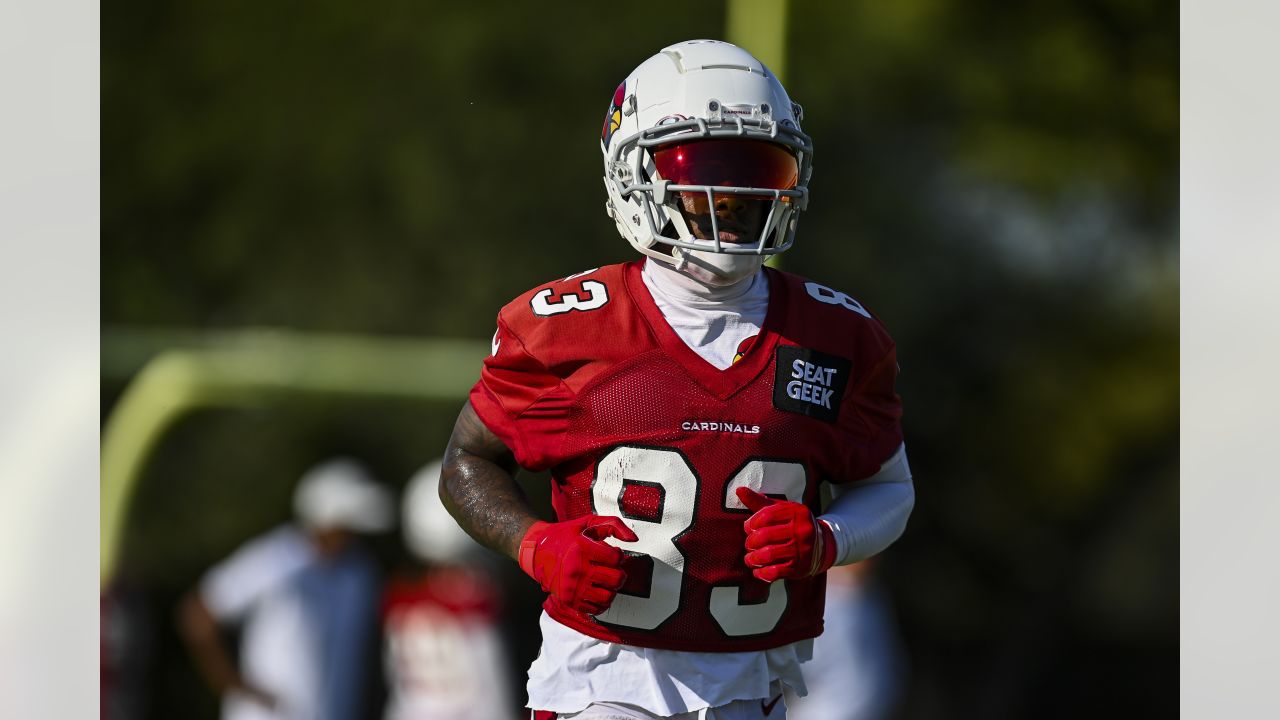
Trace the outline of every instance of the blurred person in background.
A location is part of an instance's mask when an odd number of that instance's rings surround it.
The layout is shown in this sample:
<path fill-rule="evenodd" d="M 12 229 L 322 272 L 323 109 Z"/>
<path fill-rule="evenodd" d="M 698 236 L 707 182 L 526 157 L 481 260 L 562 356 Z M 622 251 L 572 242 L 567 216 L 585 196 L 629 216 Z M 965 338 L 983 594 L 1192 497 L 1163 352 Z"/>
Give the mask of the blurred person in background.
<path fill-rule="evenodd" d="M 386 720 L 513 720 L 517 715 L 505 644 L 498 625 L 502 607 L 500 586 L 485 565 L 487 552 L 462 530 L 441 504 L 438 488 L 442 461 L 436 460 L 423 467 L 408 483 L 402 501 L 402 534 L 407 548 L 414 559 L 413 565 L 397 573 L 387 585 L 382 608 L 386 670 L 389 688 Z"/>
<path fill-rule="evenodd" d="M 100 596 L 100 719 L 105 720 L 126 720 L 143 716 L 149 687 L 148 676 L 155 643 L 152 606 L 144 592 L 124 573 L 118 573 Z"/>
<path fill-rule="evenodd" d="M 489 359 L 455 426 L 445 457 L 441 495 L 460 524 L 485 545 L 510 557 L 549 594 L 541 620 L 542 652 L 529 670 L 529 704 L 537 718 L 784 718 L 783 688 L 806 694 L 801 665 L 813 656 L 813 638 L 821 633 L 826 570 L 876 555 L 901 535 L 915 500 L 903 443 L 895 345 L 882 324 L 853 297 L 827 286 L 763 266 L 764 259 L 792 247 L 798 215 L 808 204 L 813 145 L 800 128 L 802 113 L 770 70 L 743 48 L 707 39 L 674 44 L 641 64 L 614 92 L 601 135 L 608 214 L 642 260 L 588 270 L 535 288 L 501 309 Z M 539 520 L 513 477 L 517 468 L 552 471 L 556 523 Z M 820 482 L 839 488 L 827 512 L 818 517 Z"/>
<path fill-rule="evenodd" d="M 179 630 L 207 684 L 222 698 L 222 717 L 227 720 L 347 720 L 364 716 L 370 664 L 376 643 L 376 611 L 380 580 L 376 560 L 357 540 L 356 534 L 387 531 L 393 523 L 390 495 L 358 461 L 338 457 L 315 466 L 301 478 L 294 495 L 295 523 L 283 525 L 245 543 L 225 560 L 207 571 L 198 586 L 183 599 L 179 611 Z M 239 662 L 234 662 L 222 635 L 223 625 L 241 626 Z"/>
<path fill-rule="evenodd" d="M 906 682 L 906 655 L 890 600 L 875 575 L 875 558 L 855 564 L 833 567 L 827 574 L 827 584 L 824 633 L 814 640 L 813 660 L 805 665 L 805 680 L 809 693 L 806 697 L 787 696 L 790 720 L 884 720 L 893 716 L 900 703 Z"/>

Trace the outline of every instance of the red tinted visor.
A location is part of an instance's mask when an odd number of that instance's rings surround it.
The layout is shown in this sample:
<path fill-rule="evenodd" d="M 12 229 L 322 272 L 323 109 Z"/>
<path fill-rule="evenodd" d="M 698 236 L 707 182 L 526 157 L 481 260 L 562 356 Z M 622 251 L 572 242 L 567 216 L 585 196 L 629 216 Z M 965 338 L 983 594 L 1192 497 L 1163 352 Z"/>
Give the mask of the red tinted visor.
<path fill-rule="evenodd" d="M 785 147 L 765 141 L 731 138 L 727 139 L 699 140 L 664 146 L 654 152 L 655 165 L 659 175 L 673 184 L 741 187 L 777 190 L 793 190 L 797 184 L 799 167 L 796 157 Z"/>

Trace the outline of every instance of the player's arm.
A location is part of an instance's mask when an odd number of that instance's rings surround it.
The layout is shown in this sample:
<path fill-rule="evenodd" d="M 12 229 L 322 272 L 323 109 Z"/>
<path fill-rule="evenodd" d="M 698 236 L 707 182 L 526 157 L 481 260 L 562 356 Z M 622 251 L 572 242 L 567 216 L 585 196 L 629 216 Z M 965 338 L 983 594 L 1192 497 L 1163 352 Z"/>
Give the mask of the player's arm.
<path fill-rule="evenodd" d="M 840 565 L 858 562 L 881 552 L 902 535 L 915 503 L 915 491 L 901 430 L 901 400 L 895 389 L 898 370 L 896 351 L 891 345 L 879 362 L 869 371 L 857 390 L 850 398 L 849 415 L 862 421 L 867 436 L 875 438 L 875 446 L 883 448 L 888 456 L 879 465 L 868 468 L 859 464 L 858 475 L 836 478 L 832 485 L 833 500 L 820 520 L 831 529 L 837 547 L 834 562 Z"/>
<path fill-rule="evenodd" d="M 621 568 L 623 551 L 602 541 L 609 536 L 632 542 L 639 538 L 617 517 L 585 516 L 562 522 L 550 523 L 538 520 L 514 476 L 517 466 L 512 450 L 486 426 L 469 403 L 462 408 L 444 456 L 440 487 L 441 501 L 463 528 L 479 542 L 518 561 L 522 569 L 570 609 L 594 615 L 608 608 L 626 577 Z"/>
<path fill-rule="evenodd" d="M 442 502 L 461 527 L 480 543 L 517 561 L 520 543 L 531 527 L 539 520 L 515 478 L 517 466 L 513 453 L 500 438 L 487 428 L 468 401 L 460 412 L 444 455 L 439 490 Z"/>
<path fill-rule="evenodd" d="M 222 638 L 218 624 L 197 591 L 193 590 L 186 595 L 179 604 L 177 621 L 179 633 L 185 642 L 200 673 L 206 682 L 220 697 L 230 692 L 237 692 L 252 698 L 269 708 L 274 706 L 275 700 L 271 695 L 246 683 L 237 668 Z"/>
<path fill-rule="evenodd" d="M 904 444 L 900 446 L 872 477 L 850 484 L 832 486 L 833 501 L 819 520 L 830 528 L 836 544 L 834 564 L 843 565 L 858 562 L 878 554 L 898 539 L 904 531 L 915 503 L 915 492 Z"/>

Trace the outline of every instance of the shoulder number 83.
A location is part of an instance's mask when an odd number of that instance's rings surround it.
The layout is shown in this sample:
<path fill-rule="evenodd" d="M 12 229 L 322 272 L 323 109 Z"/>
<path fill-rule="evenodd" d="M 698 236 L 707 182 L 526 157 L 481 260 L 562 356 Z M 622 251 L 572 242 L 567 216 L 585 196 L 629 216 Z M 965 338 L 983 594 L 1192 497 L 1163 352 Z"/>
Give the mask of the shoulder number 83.
<path fill-rule="evenodd" d="M 580 292 L 574 293 L 563 293 L 557 298 L 552 288 L 544 288 L 532 297 L 530 304 L 535 316 L 550 316 L 572 311 L 586 311 L 598 309 L 608 303 L 609 297 L 606 285 L 596 280 L 583 280 Z"/>

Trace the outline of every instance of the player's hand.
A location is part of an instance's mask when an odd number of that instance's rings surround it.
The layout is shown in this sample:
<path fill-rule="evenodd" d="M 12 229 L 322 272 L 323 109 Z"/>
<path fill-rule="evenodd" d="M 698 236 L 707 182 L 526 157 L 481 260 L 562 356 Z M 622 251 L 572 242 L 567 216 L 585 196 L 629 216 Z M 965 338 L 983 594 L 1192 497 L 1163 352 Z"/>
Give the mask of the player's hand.
<path fill-rule="evenodd" d="M 621 550 L 604 542 L 604 538 L 613 537 L 630 542 L 639 539 L 619 518 L 592 515 L 557 523 L 537 522 L 529 529 L 521 543 L 519 551 L 519 566 L 540 584 L 542 588 L 570 609 L 592 615 L 604 612 L 612 603 L 627 575 L 620 568 L 624 555 Z"/>
<path fill-rule="evenodd" d="M 274 695 L 242 680 L 238 680 L 231 685 L 228 689 L 228 693 L 241 696 L 259 705 L 266 710 L 276 710 L 278 702 Z"/>
<path fill-rule="evenodd" d="M 747 532 L 745 561 L 756 578 L 769 583 L 785 578 L 805 578 L 824 572 L 834 563 L 836 551 L 835 539 L 830 527 L 816 518 L 807 506 L 797 502 L 773 499 L 742 486 L 736 492 L 738 497 L 754 514 L 743 524 Z"/>

